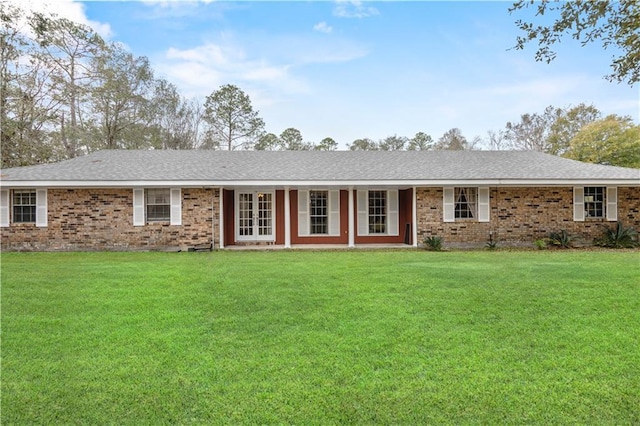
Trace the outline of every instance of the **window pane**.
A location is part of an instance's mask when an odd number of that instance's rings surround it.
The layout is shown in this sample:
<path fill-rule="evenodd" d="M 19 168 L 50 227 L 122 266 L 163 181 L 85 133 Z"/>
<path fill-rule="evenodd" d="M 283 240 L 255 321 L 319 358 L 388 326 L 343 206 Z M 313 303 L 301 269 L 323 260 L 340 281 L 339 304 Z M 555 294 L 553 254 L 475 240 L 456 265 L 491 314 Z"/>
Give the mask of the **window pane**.
<path fill-rule="evenodd" d="M 328 234 L 328 191 L 309 191 L 309 208 L 310 230 L 310 234 Z"/>
<path fill-rule="evenodd" d="M 17 190 L 13 192 L 13 221 L 17 223 L 36 223 L 36 190 Z"/>
<path fill-rule="evenodd" d="M 477 188 L 455 188 L 455 218 L 475 218 L 477 209 Z"/>
<path fill-rule="evenodd" d="M 584 208 L 586 217 L 601 218 L 605 216 L 605 187 L 584 187 Z"/>
<path fill-rule="evenodd" d="M 386 199 L 387 191 L 369 191 L 368 195 L 369 209 L 369 234 L 386 234 Z"/>
<path fill-rule="evenodd" d="M 166 187 L 161 189 L 146 189 L 146 205 L 147 221 L 170 221 L 170 190 Z"/>

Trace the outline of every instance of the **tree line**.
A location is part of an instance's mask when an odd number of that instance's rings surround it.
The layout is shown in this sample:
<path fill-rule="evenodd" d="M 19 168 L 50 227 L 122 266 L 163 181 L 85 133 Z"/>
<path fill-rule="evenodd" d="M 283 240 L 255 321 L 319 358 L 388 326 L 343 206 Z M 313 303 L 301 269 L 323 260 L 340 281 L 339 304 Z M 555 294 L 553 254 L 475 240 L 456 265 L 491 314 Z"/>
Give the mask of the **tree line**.
<path fill-rule="evenodd" d="M 277 134 L 265 132 L 265 122 L 253 108 L 249 96 L 233 84 L 223 85 L 206 97 L 204 103 L 183 97 L 172 83 L 156 76 L 147 58 L 133 55 L 117 42 L 106 42 L 89 27 L 59 17 L 25 13 L 18 7 L 1 3 L 0 8 L 1 31 L 0 38 L 0 142 L 2 146 L 1 164 L 3 168 L 57 161 L 104 149 L 184 149 L 337 150 L 339 144 L 329 136 L 316 143 L 305 141 L 299 129 L 290 127 Z M 582 104 L 576 106 L 560 108 L 550 106 L 540 113 L 523 114 L 518 121 L 508 122 L 504 129 L 488 132 L 485 138 L 479 136 L 467 139 L 458 128 L 451 129 L 435 140 L 426 132 L 418 132 L 411 138 L 395 134 L 376 141 L 368 138 L 357 139 L 346 146 L 351 150 L 440 150 L 503 149 L 534 150 L 591 162 L 640 167 L 640 126 L 635 125 L 630 117 L 604 116 L 595 106 Z"/>

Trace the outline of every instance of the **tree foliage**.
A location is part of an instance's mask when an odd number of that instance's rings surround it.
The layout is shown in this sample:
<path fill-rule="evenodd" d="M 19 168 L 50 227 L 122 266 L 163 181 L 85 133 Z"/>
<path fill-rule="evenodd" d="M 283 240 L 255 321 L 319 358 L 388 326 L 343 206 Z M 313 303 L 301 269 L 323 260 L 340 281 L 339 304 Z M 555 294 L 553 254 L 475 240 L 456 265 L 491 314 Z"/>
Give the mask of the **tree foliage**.
<path fill-rule="evenodd" d="M 574 107 L 560 108 L 549 106 L 541 113 L 530 113 L 522 114 L 519 122 L 507 122 L 504 137 L 508 142 L 508 147 L 512 149 L 537 151 L 560 155 L 565 152 L 573 138 L 582 127 L 600 118 L 601 114 L 599 110 L 592 105 L 582 103 Z"/>
<path fill-rule="evenodd" d="M 396 151 L 405 150 L 408 140 L 406 137 L 402 136 L 393 135 L 385 138 L 378 143 L 379 149 L 385 151 Z"/>
<path fill-rule="evenodd" d="M 602 119 L 585 125 L 572 140 L 564 156 L 576 160 L 601 164 L 640 168 L 640 126 L 634 124 L 630 117 L 622 117 L 615 115 L 610 115 Z"/>
<path fill-rule="evenodd" d="M 53 15 L 29 14 L 18 7 L 0 2 L 0 133 L 2 148 L 1 167 L 13 167 L 61 160 L 101 149 L 114 148 L 193 148 L 202 145 L 202 113 L 200 104 L 183 98 L 172 85 L 155 78 L 147 58 L 135 56 L 116 43 L 107 44 L 90 28 Z"/>
<path fill-rule="evenodd" d="M 308 150 L 312 150 L 312 145 L 304 142 L 301 132 L 295 128 L 286 128 L 281 134 L 279 138 L 281 150 L 297 151 Z"/>
<path fill-rule="evenodd" d="M 561 109 L 556 109 L 555 117 L 550 126 L 549 132 L 546 144 L 547 146 L 547 152 L 556 155 L 562 155 L 569 147 L 571 141 L 583 127 L 601 118 L 601 113 L 595 106 L 582 103 L 574 107 Z"/>
<path fill-rule="evenodd" d="M 516 25 L 524 34 L 517 37 L 515 48 L 521 50 L 530 42 L 537 41 L 538 47 L 535 57 L 537 61 L 551 62 L 557 57 L 554 47 L 567 35 L 584 45 L 599 41 L 604 49 L 611 47 L 620 52 L 617 56 L 613 55 L 611 65 L 613 72 L 606 77 L 611 81 L 624 82 L 633 85 L 640 80 L 640 3 L 636 0 L 579 0 L 560 2 L 549 0 L 517 0 L 509 9 L 510 14 L 535 6 L 536 14 L 542 20 L 551 15 L 553 22 L 548 24 L 537 24 L 520 19 L 516 20 Z"/>
<path fill-rule="evenodd" d="M 510 142 L 511 148 L 518 150 L 545 152 L 549 149 L 548 139 L 551 126 L 554 121 L 557 114 L 557 109 L 549 105 L 542 114 L 534 113 L 526 113 L 521 115 L 519 122 L 506 122 L 505 138 Z"/>
<path fill-rule="evenodd" d="M 265 125 L 263 120 L 259 117 L 258 112 L 253 109 L 249 96 L 236 86 L 228 84 L 221 87 L 206 98 L 204 105 L 204 119 L 210 126 L 209 130 L 208 147 L 212 148 L 221 147 L 231 150 L 239 148 L 250 149 L 262 134 Z"/>
<path fill-rule="evenodd" d="M 431 136 L 423 132 L 417 132 L 408 142 L 407 150 L 412 151 L 422 151 L 429 150 L 434 148 L 434 142 Z"/>
<path fill-rule="evenodd" d="M 435 149 L 440 150 L 469 150 L 474 149 L 474 146 L 477 141 L 469 142 L 466 137 L 463 136 L 460 129 L 456 128 L 452 128 L 443 134 L 443 135 L 438 141 L 435 146 Z"/>
<path fill-rule="evenodd" d="M 371 139 L 367 138 L 363 138 L 361 139 L 357 139 L 352 142 L 348 147 L 351 151 L 374 151 L 379 150 L 379 146 L 376 142 Z"/>
<path fill-rule="evenodd" d="M 151 112 L 154 83 L 153 72 L 146 57 L 134 57 L 131 53 L 127 52 L 118 45 L 112 45 L 103 54 L 94 58 L 94 68 L 97 73 L 93 80 L 95 86 L 91 92 L 95 124 L 94 129 L 97 134 L 92 140 L 98 141 L 101 148 L 112 149 L 141 149 L 147 147 L 151 136 L 148 131 L 153 118 Z"/>
<path fill-rule="evenodd" d="M 318 144 L 314 146 L 314 150 L 323 151 L 333 151 L 337 150 L 338 146 L 337 142 L 333 139 L 330 137 L 326 137 Z"/>

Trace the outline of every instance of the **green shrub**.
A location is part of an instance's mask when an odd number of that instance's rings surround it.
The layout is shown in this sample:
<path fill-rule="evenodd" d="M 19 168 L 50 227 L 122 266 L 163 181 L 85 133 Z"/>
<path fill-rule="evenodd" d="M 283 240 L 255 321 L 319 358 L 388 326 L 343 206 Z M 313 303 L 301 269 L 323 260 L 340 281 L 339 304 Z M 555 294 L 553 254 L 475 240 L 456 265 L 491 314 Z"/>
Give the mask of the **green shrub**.
<path fill-rule="evenodd" d="M 498 244 L 497 241 L 492 238 L 490 239 L 489 239 L 485 245 L 485 247 L 489 250 L 494 250 L 496 249 Z"/>
<path fill-rule="evenodd" d="M 616 248 L 632 248 L 638 246 L 637 235 L 637 231 L 632 227 L 625 227 L 620 221 L 614 227 L 606 227 L 601 238 L 595 240 L 595 245 L 603 247 Z"/>
<path fill-rule="evenodd" d="M 553 232 L 549 234 L 549 242 L 553 245 L 562 248 L 571 248 L 574 237 L 568 234 L 567 230 L 562 230 L 559 232 Z"/>
<path fill-rule="evenodd" d="M 543 250 L 547 249 L 547 241 L 544 239 L 538 239 L 534 242 L 538 250 Z"/>
<path fill-rule="evenodd" d="M 438 236 L 432 236 L 425 238 L 424 242 L 425 248 L 426 248 L 431 251 L 442 251 L 443 245 L 443 238 Z"/>

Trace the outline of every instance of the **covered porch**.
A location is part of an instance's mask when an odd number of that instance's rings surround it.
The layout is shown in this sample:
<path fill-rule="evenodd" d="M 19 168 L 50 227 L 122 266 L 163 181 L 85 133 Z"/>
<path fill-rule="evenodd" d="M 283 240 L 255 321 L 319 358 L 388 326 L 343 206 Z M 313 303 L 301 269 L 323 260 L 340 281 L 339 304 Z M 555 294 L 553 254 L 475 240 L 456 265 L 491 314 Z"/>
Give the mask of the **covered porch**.
<path fill-rule="evenodd" d="M 417 247 L 416 190 L 412 187 L 382 186 L 322 186 L 318 185 L 274 186 L 248 186 L 220 187 L 219 248 L 271 248 L 294 249 L 334 248 Z"/>

